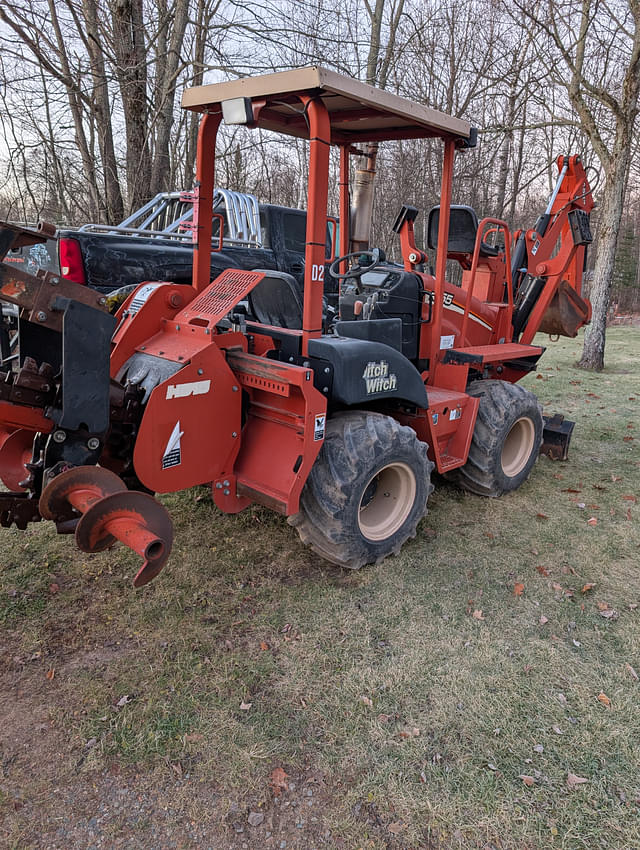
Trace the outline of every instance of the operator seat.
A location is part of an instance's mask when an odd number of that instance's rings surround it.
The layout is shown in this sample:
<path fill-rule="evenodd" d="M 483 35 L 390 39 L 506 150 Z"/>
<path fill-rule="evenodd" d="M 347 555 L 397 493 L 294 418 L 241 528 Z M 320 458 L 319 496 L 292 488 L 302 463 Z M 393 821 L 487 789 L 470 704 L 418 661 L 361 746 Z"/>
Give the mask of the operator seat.
<path fill-rule="evenodd" d="M 478 227 L 478 216 L 472 207 L 464 205 L 450 205 L 450 218 L 448 242 L 448 254 L 473 254 Z M 437 250 L 440 206 L 436 205 L 430 210 L 428 216 L 428 248 Z M 480 246 L 480 257 L 496 257 L 501 253 L 501 249 L 487 244 L 483 241 Z"/>
<path fill-rule="evenodd" d="M 303 321 L 303 295 L 300 285 L 291 274 L 272 270 L 256 269 L 255 271 L 263 272 L 265 276 L 261 281 L 248 295 L 249 308 L 251 312 L 261 324 L 295 330 L 301 329 Z"/>

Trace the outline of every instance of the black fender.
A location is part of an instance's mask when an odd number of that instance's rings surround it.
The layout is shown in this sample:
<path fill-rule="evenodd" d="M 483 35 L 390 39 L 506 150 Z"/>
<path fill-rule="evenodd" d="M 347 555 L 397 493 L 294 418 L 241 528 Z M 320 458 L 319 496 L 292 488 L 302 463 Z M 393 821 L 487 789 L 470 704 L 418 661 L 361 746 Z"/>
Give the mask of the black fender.
<path fill-rule="evenodd" d="M 414 365 L 392 346 L 373 341 L 336 336 L 325 336 L 309 341 L 308 353 L 311 358 L 328 362 L 332 368 L 333 378 L 329 395 L 329 401 L 350 406 L 386 399 L 396 399 L 408 402 L 424 409 L 428 408 L 428 399 L 423 379 Z"/>

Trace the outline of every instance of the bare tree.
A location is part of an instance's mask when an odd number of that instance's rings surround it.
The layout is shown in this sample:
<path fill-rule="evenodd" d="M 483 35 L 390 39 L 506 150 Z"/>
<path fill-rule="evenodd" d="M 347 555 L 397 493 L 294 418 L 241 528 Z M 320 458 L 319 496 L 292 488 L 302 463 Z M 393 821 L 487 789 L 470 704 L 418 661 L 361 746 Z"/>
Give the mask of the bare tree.
<path fill-rule="evenodd" d="M 625 189 L 629 168 L 634 127 L 636 122 L 640 87 L 640 0 L 601 2 L 594 0 L 548 0 L 538 8 L 517 4 L 520 10 L 538 30 L 536 41 L 554 84 L 565 89 L 572 106 L 604 172 L 604 183 L 597 236 L 595 265 L 590 295 L 593 308 L 593 320 L 587 329 L 580 366 L 600 371 L 604 366 L 605 333 Z"/>

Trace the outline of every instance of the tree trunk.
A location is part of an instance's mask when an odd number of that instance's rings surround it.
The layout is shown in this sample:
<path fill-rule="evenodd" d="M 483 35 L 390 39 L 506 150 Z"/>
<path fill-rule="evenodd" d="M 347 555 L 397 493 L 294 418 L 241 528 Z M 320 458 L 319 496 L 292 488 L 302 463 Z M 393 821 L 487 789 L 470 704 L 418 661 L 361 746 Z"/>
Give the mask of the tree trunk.
<path fill-rule="evenodd" d="M 195 32 L 193 49 L 191 86 L 198 86 L 203 84 L 205 64 L 205 52 L 207 31 L 218 8 L 217 3 L 212 11 L 207 0 L 197 0 L 197 7 L 194 28 Z M 199 123 L 201 116 L 197 113 L 189 112 L 184 155 L 184 175 L 185 179 L 184 186 L 187 187 L 191 185 L 194 177 Z"/>
<path fill-rule="evenodd" d="M 586 329 L 582 356 L 578 364 L 582 368 L 600 371 L 604 368 L 604 357 L 607 315 L 609 307 L 618 238 L 622 216 L 626 181 L 630 157 L 630 138 L 628 143 L 621 142 L 620 148 L 611 159 L 611 167 L 607 176 L 597 235 L 595 266 L 589 296 L 592 306 L 592 322 Z"/>
<path fill-rule="evenodd" d="M 136 209 L 150 198 L 151 160 L 148 139 L 148 123 L 146 49 L 144 38 L 144 21 L 142 0 L 112 0 L 111 4 L 116 71 L 121 93 L 125 121 L 128 204 L 129 210 Z"/>
<path fill-rule="evenodd" d="M 151 175 L 150 196 L 169 189 L 171 177 L 170 144 L 171 129 L 173 125 L 176 83 L 189 10 L 189 0 L 177 0 L 172 11 L 172 26 L 165 56 L 158 53 L 156 65 L 156 74 L 159 81 L 157 88 L 155 105 L 156 113 L 155 153 Z"/>
<path fill-rule="evenodd" d="M 83 103 L 79 84 L 74 79 L 70 66 L 67 51 L 67 43 L 62 31 L 55 4 L 52 0 L 47 0 L 57 43 L 58 53 L 58 58 L 64 77 L 67 81 L 67 96 L 75 130 L 75 140 L 82 159 L 83 167 L 87 180 L 87 190 L 89 197 L 89 207 L 95 220 L 99 219 L 101 202 L 97 181 L 95 162 L 90 146 L 87 140 L 83 118 Z"/>
<path fill-rule="evenodd" d="M 100 46 L 102 42 L 99 29 L 96 0 L 83 0 L 83 10 L 87 36 L 86 43 L 90 61 L 93 84 L 92 110 L 95 120 L 104 178 L 106 217 L 107 223 L 114 224 L 120 222 L 124 217 L 124 204 L 118 176 L 118 169 L 114 146 L 109 91 L 103 51 Z"/>

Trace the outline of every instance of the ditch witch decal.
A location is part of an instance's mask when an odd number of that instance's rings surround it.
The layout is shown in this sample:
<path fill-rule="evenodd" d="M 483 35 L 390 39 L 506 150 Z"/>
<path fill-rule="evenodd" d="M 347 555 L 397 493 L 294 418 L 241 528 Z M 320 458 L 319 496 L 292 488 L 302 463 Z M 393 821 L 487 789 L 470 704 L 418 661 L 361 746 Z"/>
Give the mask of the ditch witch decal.
<path fill-rule="evenodd" d="M 380 361 L 370 361 L 365 368 L 362 377 L 365 381 L 367 394 L 371 394 L 394 391 L 397 387 L 397 379 L 394 373 L 389 374 L 389 367 L 387 361 L 382 360 Z"/>

